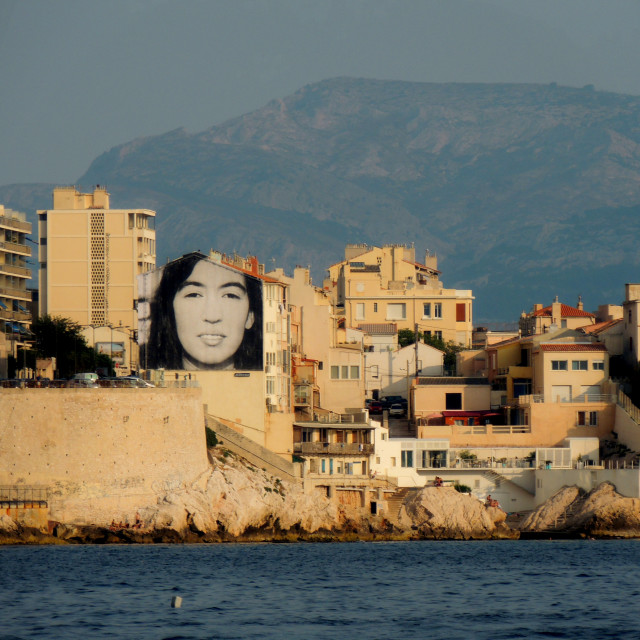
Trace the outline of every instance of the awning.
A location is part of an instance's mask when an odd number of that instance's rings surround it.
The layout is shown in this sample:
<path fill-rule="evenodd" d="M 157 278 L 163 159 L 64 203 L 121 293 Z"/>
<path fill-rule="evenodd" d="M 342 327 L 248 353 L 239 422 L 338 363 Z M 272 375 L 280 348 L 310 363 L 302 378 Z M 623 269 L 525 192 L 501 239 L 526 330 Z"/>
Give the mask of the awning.
<path fill-rule="evenodd" d="M 0 299 L 0 308 L 7 310 L 8 310 L 8 308 Z"/>
<path fill-rule="evenodd" d="M 482 417 L 497 416 L 501 414 L 495 412 L 482 410 L 478 411 L 460 411 L 450 410 L 448 411 L 443 411 L 442 414 L 443 417 Z"/>

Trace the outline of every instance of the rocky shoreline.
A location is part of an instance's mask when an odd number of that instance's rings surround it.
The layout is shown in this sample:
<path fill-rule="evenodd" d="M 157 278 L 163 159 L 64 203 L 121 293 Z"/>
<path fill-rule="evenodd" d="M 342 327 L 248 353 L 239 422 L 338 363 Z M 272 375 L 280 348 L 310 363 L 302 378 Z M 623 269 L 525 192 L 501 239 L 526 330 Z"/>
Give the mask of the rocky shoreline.
<path fill-rule="evenodd" d="M 24 526 L 5 515 L 0 515 L 0 544 L 121 544 L 307 542 L 516 539 L 543 537 L 640 538 L 640 500 L 621 496 L 610 483 L 604 483 L 586 494 L 576 487 L 565 487 L 534 511 L 523 517 L 509 516 L 499 508 L 489 507 L 473 496 L 459 493 L 451 487 L 424 487 L 407 495 L 397 514 L 363 516 L 362 509 L 332 501 L 319 492 L 306 494 L 301 486 L 280 480 L 221 449 L 211 449 L 211 468 L 187 488 L 158 495 L 155 503 L 140 507 L 142 528 L 109 527 L 105 524 L 52 523 L 47 532 Z"/>

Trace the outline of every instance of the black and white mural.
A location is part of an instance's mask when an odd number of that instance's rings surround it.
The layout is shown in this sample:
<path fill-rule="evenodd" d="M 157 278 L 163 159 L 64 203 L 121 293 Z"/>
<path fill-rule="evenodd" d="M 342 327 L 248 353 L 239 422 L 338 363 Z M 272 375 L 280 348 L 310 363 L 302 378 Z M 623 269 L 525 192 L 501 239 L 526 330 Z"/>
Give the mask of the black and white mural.
<path fill-rule="evenodd" d="M 140 358 L 141 366 L 148 369 L 197 370 L 263 370 L 262 303 L 262 284 L 259 279 L 231 267 L 211 260 L 202 253 L 190 253 L 156 270 L 139 276 L 139 296 L 138 303 Z"/>

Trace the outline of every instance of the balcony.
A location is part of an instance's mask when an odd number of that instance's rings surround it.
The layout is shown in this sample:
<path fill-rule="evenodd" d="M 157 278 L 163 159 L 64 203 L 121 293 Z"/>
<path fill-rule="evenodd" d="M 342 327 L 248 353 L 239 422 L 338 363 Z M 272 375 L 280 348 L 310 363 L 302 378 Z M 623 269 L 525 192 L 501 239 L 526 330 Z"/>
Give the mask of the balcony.
<path fill-rule="evenodd" d="M 533 394 L 531 395 L 523 395 L 513 401 L 521 406 L 526 405 L 548 403 L 570 403 L 574 404 L 597 403 L 616 403 L 616 396 L 612 394 L 583 394 L 570 398 L 566 398 L 558 397 L 554 399 L 542 394 Z"/>
<path fill-rule="evenodd" d="M 27 256 L 31 256 L 31 248 L 23 244 L 16 243 L 3 241 L 0 241 L 0 249 L 4 249 L 6 251 L 15 253 Z"/>
<path fill-rule="evenodd" d="M 31 223 L 22 221 L 18 219 L 4 215 L 0 215 L 0 227 L 7 228 L 15 230 L 29 234 L 32 232 L 32 227 Z"/>
<path fill-rule="evenodd" d="M 0 264 L 0 273 L 28 278 L 32 277 L 31 276 L 31 270 L 27 268 L 23 267 L 15 266 L 7 264 Z"/>
<path fill-rule="evenodd" d="M 457 435 L 503 435 L 526 434 L 531 433 L 531 425 L 495 425 L 489 424 L 487 425 L 453 425 L 453 432 Z"/>
<path fill-rule="evenodd" d="M 294 453 L 310 455 L 372 455 L 374 452 L 374 445 L 362 443 L 338 443 L 316 442 L 294 442 Z"/>
<path fill-rule="evenodd" d="M 31 319 L 31 315 L 28 313 L 16 311 L 7 310 L 0 308 L 0 320 L 11 321 L 27 321 Z"/>
<path fill-rule="evenodd" d="M 24 300 L 31 301 L 31 293 L 25 289 L 16 289 L 12 288 L 0 287 L 0 295 L 11 298 Z"/>

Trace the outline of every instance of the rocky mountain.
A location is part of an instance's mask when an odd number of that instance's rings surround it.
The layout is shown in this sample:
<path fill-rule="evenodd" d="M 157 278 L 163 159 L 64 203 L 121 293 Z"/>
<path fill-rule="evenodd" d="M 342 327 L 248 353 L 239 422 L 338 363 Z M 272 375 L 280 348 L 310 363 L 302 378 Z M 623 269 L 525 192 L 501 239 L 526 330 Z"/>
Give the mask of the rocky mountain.
<path fill-rule="evenodd" d="M 437 253 L 444 286 L 474 289 L 476 322 L 514 320 L 535 302 L 550 303 L 554 295 L 573 305 L 581 294 L 588 309 L 622 300 L 625 282 L 640 280 L 640 254 L 636 249 L 640 230 L 640 97 L 549 85 L 487 84 L 436 84 L 337 78 L 309 85 L 254 112 L 194 134 L 181 129 L 121 145 L 98 157 L 76 183 L 87 189 L 93 184 L 106 184 L 112 194 L 112 206 L 144 206 L 158 210 L 158 262 L 195 249 L 256 254 L 268 266 L 310 265 L 318 283 L 326 266 L 342 258 L 345 242 L 414 243 L 420 256 L 426 248 Z M 29 212 L 50 205 L 50 186 L 13 185 L 0 188 L 0 203 Z"/>

